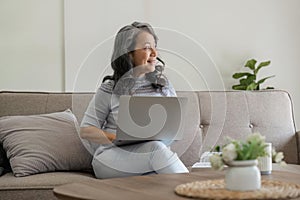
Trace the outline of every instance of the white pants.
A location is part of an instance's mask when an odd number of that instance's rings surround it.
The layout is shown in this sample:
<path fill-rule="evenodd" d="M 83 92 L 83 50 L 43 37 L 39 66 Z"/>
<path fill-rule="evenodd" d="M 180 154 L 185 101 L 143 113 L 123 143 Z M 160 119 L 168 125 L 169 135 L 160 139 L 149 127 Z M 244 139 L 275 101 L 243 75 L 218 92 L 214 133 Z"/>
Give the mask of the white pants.
<path fill-rule="evenodd" d="M 97 178 L 107 178 L 122 177 L 140 175 L 151 173 L 188 173 L 188 170 L 178 157 L 176 153 L 174 153 L 163 143 L 159 141 L 152 141 L 148 142 L 140 143 L 136 144 L 118 147 L 114 146 L 105 150 L 100 152 L 96 151 L 92 163 L 93 169 Z"/>

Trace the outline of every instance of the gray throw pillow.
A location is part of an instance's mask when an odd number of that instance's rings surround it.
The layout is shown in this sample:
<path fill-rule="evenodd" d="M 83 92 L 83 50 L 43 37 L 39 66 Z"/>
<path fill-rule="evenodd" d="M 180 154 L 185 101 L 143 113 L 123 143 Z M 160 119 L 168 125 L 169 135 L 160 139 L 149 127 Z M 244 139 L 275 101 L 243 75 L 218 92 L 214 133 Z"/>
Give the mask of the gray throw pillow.
<path fill-rule="evenodd" d="M 0 144 L 0 176 L 4 175 L 6 173 L 11 171 L 10 165 L 5 152 L 3 148 L 2 144 Z"/>
<path fill-rule="evenodd" d="M 78 133 L 78 126 L 76 118 L 70 110 L 66 111 L 40 115 L 18 116 L 8 116 L 0 118 L 0 142 L 1 142 L 9 160 L 13 173 L 16 177 L 20 177 L 44 172 L 72 170 L 82 170 L 91 169 L 91 163 L 92 157 L 82 143 Z"/>

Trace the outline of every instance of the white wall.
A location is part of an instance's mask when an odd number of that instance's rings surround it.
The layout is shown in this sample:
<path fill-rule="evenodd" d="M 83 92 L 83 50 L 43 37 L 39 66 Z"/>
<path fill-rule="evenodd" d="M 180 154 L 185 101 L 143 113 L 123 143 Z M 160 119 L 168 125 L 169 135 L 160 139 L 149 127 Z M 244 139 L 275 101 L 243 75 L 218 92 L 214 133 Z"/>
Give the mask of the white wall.
<path fill-rule="evenodd" d="M 101 82 L 101 77 L 110 72 L 109 62 L 111 55 L 113 43 L 113 36 L 119 28 L 130 21 L 137 20 L 145 20 L 143 16 L 145 9 L 144 0 L 132 0 L 128 1 L 112 0 L 91 0 L 87 1 L 81 0 L 65 0 L 65 25 L 66 73 L 66 90 L 75 91 L 94 91 L 97 86 L 98 78 Z"/>
<path fill-rule="evenodd" d="M 261 76 L 270 75 L 277 75 L 272 79 L 268 80 L 264 86 L 270 85 L 278 89 L 285 89 L 291 94 L 294 104 L 297 127 L 300 127 L 300 94 L 298 90 L 300 81 L 298 77 L 299 71 L 298 67 L 300 52 L 300 28 L 299 24 L 300 16 L 300 0 L 191 0 L 187 1 L 177 0 L 129 0 L 125 1 L 113 0 L 65 0 L 65 8 L 62 0 L 28 0 L 24 1 L 10 0 L 0 0 L 0 89 L 5 90 L 88 91 L 94 90 L 105 74 L 111 73 L 109 63 L 112 48 L 113 36 L 120 27 L 135 20 L 149 22 L 155 27 L 160 39 L 159 44 L 163 58 L 167 63 L 166 71 L 177 89 L 228 90 L 235 82 L 230 75 L 239 70 L 245 70 L 241 67 L 247 59 L 255 58 L 259 61 L 272 60 L 271 66 L 261 70 Z M 64 56 L 64 41 L 66 50 Z"/>
<path fill-rule="evenodd" d="M 6 90 L 47 91 L 60 91 L 64 90 L 64 64 L 63 33 L 63 1 L 59 0 L 28 0 L 24 1 L 16 0 L 0 0 L 0 90 Z"/>
<path fill-rule="evenodd" d="M 187 1 L 177 0 L 132 0 L 125 3 L 115 0 L 109 2 L 104 0 L 100 1 L 66 0 L 65 26 L 66 30 L 66 89 L 73 91 L 89 91 L 95 89 L 105 74 L 111 73 L 109 63 L 114 35 L 120 27 L 135 20 L 147 21 L 155 27 L 160 39 L 159 44 L 161 54 L 167 63 L 166 72 L 177 90 L 229 90 L 236 81 L 231 77 L 234 72 L 246 70 L 243 66 L 246 60 L 254 58 L 260 61 L 272 60 L 270 67 L 261 69 L 259 78 L 275 74 L 275 78 L 267 80 L 263 86 L 273 86 L 277 89 L 287 90 L 291 95 L 294 102 L 296 119 L 300 128 L 300 94 L 298 90 L 300 81 L 298 77 L 299 71 L 298 67 L 300 52 L 300 28 L 299 24 L 300 16 L 299 10 L 300 6 L 300 0 L 253 0 L 249 1 L 243 0 L 191 0 Z"/>

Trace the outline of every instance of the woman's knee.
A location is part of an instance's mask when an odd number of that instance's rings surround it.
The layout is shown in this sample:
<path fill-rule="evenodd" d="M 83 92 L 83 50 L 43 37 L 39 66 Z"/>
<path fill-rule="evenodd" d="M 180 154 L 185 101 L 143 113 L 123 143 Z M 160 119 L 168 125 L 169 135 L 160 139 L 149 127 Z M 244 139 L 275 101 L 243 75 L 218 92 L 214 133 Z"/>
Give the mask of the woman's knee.
<path fill-rule="evenodd" d="M 106 173 L 103 172 L 104 167 L 102 163 L 98 160 L 94 158 L 92 162 L 92 166 L 94 173 L 96 177 L 101 179 L 106 177 L 102 176 Z"/>
<path fill-rule="evenodd" d="M 92 161 L 92 165 L 94 173 L 96 177 L 102 179 L 106 178 L 110 178 L 114 175 L 111 174 L 115 174 L 115 171 L 111 165 L 110 159 L 107 159 L 107 155 L 104 153 L 100 153 L 102 154 L 95 155 Z"/>
<path fill-rule="evenodd" d="M 93 158 L 92 165 L 95 176 L 100 179 L 103 179 L 116 177 L 121 174 L 117 173 L 117 170 L 113 169 L 113 167 L 106 164 L 102 162 L 98 159 Z"/>
<path fill-rule="evenodd" d="M 104 161 L 104 162 L 93 158 L 92 165 L 96 178 L 103 179 L 111 178 L 124 177 L 134 176 L 138 175 L 142 175 L 144 173 L 138 172 L 135 173 L 127 170 L 125 170 L 113 165 L 110 165 Z"/>

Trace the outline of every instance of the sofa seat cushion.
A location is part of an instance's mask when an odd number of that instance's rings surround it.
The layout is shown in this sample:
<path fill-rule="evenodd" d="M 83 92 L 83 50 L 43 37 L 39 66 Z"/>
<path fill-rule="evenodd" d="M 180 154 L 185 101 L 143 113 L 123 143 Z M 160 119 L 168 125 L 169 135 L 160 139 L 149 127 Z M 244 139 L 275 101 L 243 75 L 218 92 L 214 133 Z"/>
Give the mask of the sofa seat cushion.
<path fill-rule="evenodd" d="M 18 178 L 14 177 L 13 173 L 7 173 L 0 178 L 0 191 L 3 190 L 13 190 L 36 189 L 51 189 L 56 186 L 69 183 L 86 181 L 95 179 L 93 174 L 88 172 L 50 172 L 48 173 L 44 173 L 32 175 L 31 176 L 19 177 Z"/>

